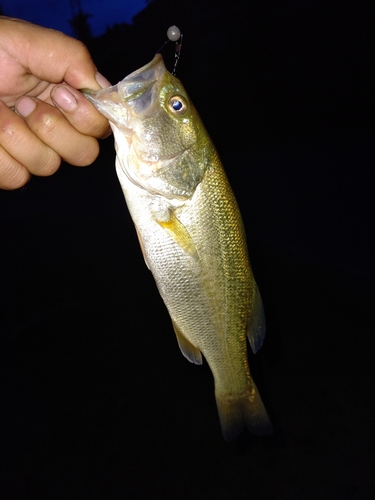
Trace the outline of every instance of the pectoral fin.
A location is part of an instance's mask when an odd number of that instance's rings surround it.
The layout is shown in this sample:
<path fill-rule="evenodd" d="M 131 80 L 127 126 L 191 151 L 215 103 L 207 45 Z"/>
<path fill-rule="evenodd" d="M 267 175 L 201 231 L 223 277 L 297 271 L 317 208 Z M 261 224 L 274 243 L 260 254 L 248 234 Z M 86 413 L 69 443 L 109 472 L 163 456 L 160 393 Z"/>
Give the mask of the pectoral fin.
<path fill-rule="evenodd" d="M 248 325 L 247 330 L 247 335 L 253 352 L 256 353 L 262 345 L 264 339 L 266 326 L 265 318 L 261 296 L 257 287 L 256 287 L 253 299 L 253 304 L 251 314 Z"/>
<path fill-rule="evenodd" d="M 191 362 L 195 364 L 202 364 L 202 356 L 200 350 L 197 348 L 189 341 L 186 338 L 181 332 L 174 321 L 172 320 L 173 327 L 177 338 L 178 344 L 183 355 Z"/>
<path fill-rule="evenodd" d="M 185 226 L 184 226 L 172 211 L 170 209 L 170 217 L 168 221 L 163 221 L 157 220 L 157 222 L 172 238 L 184 251 L 194 258 L 198 260 L 198 254 L 193 240 Z"/>

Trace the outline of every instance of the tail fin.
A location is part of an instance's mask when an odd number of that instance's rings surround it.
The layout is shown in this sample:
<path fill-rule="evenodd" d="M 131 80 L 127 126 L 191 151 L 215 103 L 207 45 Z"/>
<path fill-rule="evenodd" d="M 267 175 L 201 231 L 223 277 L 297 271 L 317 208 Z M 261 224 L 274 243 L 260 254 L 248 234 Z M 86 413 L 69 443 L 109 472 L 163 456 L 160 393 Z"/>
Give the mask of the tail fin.
<path fill-rule="evenodd" d="M 273 431 L 272 424 L 267 413 L 255 384 L 252 382 L 249 390 L 243 393 L 239 394 L 228 393 L 215 390 L 216 400 L 222 431 L 224 439 L 229 442 L 236 438 L 246 426 L 254 435 L 270 435 Z"/>

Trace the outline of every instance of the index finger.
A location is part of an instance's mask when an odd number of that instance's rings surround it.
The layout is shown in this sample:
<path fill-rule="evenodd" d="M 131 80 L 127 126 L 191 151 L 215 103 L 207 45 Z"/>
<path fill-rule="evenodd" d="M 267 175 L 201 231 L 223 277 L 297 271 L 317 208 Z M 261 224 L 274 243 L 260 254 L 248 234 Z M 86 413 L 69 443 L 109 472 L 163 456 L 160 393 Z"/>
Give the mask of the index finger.
<path fill-rule="evenodd" d="M 9 18 L 1 18 L 2 24 L 2 31 L 7 37 L 3 37 L 3 48 L 29 72 L 42 80 L 53 83 L 65 82 L 78 89 L 83 88 L 90 88 L 96 90 L 101 88 L 95 77 L 97 70 L 92 60 L 88 50 L 83 43 L 58 31 L 34 25 L 26 21 Z"/>

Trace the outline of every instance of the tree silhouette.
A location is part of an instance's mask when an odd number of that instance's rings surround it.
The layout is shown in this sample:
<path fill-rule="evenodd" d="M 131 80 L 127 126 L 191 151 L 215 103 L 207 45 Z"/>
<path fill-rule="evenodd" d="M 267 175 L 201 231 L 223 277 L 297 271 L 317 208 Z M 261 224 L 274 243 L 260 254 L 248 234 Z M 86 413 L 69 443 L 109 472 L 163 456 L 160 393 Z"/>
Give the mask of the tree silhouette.
<path fill-rule="evenodd" d="M 88 21 L 89 17 L 91 17 L 91 14 L 85 13 L 82 11 L 81 4 L 80 0 L 71 0 L 72 17 L 69 21 L 69 23 L 73 29 L 75 36 L 80 40 L 87 43 L 92 39 L 92 35 L 91 28 Z"/>

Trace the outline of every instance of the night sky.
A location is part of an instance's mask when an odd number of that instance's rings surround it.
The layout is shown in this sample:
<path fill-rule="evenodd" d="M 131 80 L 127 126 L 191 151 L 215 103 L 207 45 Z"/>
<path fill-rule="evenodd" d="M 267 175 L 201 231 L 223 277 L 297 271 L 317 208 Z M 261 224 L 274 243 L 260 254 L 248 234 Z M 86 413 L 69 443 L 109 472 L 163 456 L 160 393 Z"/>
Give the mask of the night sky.
<path fill-rule="evenodd" d="M 57 2 L 53 0 L 36 0 L 32 2 L 32 8 L 30 3 L 23 0 L 2 0 L 0 4 L 3 10 L 3 14 L 12 17 L 20 18 L 46 27 L 57 29 L 69 35 L 73 34 L 68 21 L 76 13 L 79 2 L 83 12 L 91 15 L 89 22 L 94 36 L 98 36 L 104 33 L 107 27 L 121 22 L 131 23 L 133 16 L 145 7 L 146 0 L 127 0 L 123 1 L 113 0 L 108 0 L 104 2 L 99 0 L 62 0 Z"/>

